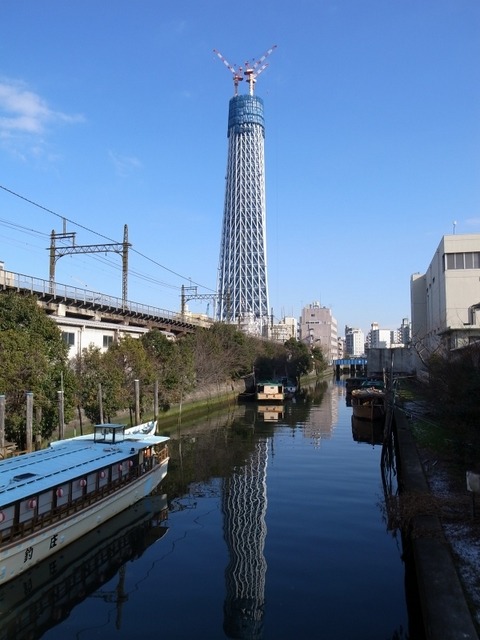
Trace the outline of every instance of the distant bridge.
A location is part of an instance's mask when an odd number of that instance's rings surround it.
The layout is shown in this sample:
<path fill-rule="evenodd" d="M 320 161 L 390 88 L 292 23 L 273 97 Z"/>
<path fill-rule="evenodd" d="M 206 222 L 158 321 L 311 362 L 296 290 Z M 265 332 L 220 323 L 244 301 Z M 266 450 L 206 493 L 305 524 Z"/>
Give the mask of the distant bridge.
<path fill-rule="evenodd" d="M 200 318 L 187 314 L 177 313 L 111 296 L 25 275 L 7 271 L 0 268 L 0 291 L 14 291 L 24 294 L 31 294 L 37 297 L 42 306 L 48 314 L 58 317 L 83 318 L 102 322 L 115 323 L 139 327 L 156 328 L 162 329 L 178 335 L 195 331 L 198 327 L 211 325 L 212 321 L 205 317 Z"/>
<path fill-rule="evenodd" d="M 355 375 L 358 373 L 365 373 L 367 369 L 368 362 L 366 357 L 350 357 L 352 358 L 337 359 L 333 361 L 334 368 L 337 376 L 339 376 L 342 370 L 348 368 L 351 375 Z"/>

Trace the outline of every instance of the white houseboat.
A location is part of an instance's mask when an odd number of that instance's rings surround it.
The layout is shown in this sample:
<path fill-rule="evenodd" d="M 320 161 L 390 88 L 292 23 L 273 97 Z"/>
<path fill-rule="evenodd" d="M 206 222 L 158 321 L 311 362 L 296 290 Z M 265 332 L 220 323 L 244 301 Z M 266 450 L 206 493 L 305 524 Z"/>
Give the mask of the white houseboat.
<path fill-rule="evenodd" d="M 0 584 L 13 578 L 56 552 L 151 493 L 167 474 L 169 457 L 166 437 L 154 435 L 155 423 L 148 423 L 129 429 L 117 424 L 105 424 L 95 425 L 93 434 L 53 442 L 45 449 L 0 461 Z"/>

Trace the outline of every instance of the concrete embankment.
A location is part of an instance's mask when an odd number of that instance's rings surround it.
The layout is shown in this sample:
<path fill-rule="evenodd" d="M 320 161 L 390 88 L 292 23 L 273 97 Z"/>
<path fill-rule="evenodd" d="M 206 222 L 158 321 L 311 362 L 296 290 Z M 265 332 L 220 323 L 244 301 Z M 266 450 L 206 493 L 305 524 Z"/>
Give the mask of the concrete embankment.
<path fill-rule="evenodd" d="M 410 536 L 423 618 L 427 640 L 479 640 L 458 574 L 456 570 L 450 547 L 444 535 L 439 517 L 420 513 L 412 518 Z M 407 418 L 399 409 L 394 410 L 397 439 L 398 468 L 402 493 L 412 495 L 428 495 L 429 488 Z"/>

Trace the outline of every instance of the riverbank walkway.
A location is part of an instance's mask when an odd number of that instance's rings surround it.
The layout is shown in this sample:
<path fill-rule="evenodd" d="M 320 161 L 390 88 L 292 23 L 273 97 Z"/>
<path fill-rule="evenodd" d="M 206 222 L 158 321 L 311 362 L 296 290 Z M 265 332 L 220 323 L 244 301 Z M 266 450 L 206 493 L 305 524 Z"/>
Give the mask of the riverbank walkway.
<path fill-rule="evenodd" d="M 450 547 L 444 535 L 440 519 L 432 515 L 417 515 L 412 519 L 411 538 L 421 607 L 427 640 L 479 640 L 458 574 L 456 570 Z M 398 409 L 394 409 L 394 416 L 397 439 L 401 491 L 416 494 L 429 494 L 429 488 L 410 427 L 404 413 Z"/>

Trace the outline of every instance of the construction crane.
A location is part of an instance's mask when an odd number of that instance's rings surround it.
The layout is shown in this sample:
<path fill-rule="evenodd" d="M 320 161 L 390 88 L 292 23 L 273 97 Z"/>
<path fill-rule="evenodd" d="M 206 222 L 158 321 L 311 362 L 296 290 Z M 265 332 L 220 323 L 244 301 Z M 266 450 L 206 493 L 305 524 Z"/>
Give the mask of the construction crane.
<path fill-rule="evenodd" d="M 233 75 L 234 89 L 234 96 L 238 95 L 238 85 L 243 79 L 245 77 L 249 85 L 249 92 L 252 96 L 254 92 L 254 85 L 258 77 L 268 65 L 265 60 L 278 46 L 274 45 L 257 60 L 251 63 L 248 61 L 245 62 L 245 67 L 231 65 L 218 50 L 214 49 L 214 52 L 225 65 Z"/>
<path fill-rule="evenodd" d="M 220 52 L 215 49 L 214 48 L 214 52 L 225 65 L 233 74 L 234 88 L 234 96 L 238 95 L 238 86 L 239 82 L 243 80 L 243 71 L 242 67 L 235 67 L 230 64 L 223 56 Z"/>
<path fill-rule="evenodd" d="M 264 63 L 265 59 L 277 48 L 277 45 L 274 45 L 256 61 L 251 64 L 246 60 L 245 65 L 244 75 L 247 80 L 249 84 L 249 91 L 250 95 L 254 95 L 254 85 L 258 77 L 268 65 L 268 63 Z"/>

